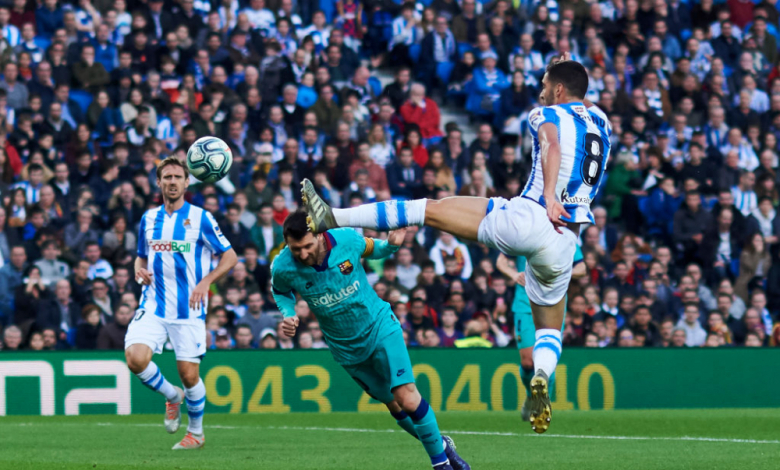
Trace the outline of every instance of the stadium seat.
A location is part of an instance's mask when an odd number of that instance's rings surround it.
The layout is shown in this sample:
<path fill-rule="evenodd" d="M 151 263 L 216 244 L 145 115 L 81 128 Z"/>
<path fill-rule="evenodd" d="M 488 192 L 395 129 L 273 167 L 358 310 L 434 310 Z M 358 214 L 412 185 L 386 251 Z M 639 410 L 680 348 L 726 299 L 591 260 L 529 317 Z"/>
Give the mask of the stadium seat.
<path fill-rule="evenodd" d="M 34 39 L 34 43 L 39 47 L 45 51 L 46 51 L 51 44 L 51 40 L 46 38 L 40 37 L 35 37 Z"/>
<path fill-rule="evenodd" d="M 368 81 L 369 85 L 370 85 L 375 96 L 377 96 L 381 95 L 382 91 L 382 85 L 380 81 L 377 77 L 373 76 L 371 76 Z"/>
<path fill-rule="evenodd" d="M 418 44 L 412 44 L 414 45 L 410 46 L 408 51 L 410 57 L 415 64 L 418 63 L 421 50 L 421 46 Z"/>
<path fill-rule="evenodd" d="M 86 113 L 88 108 L 93 100 L 93 96 L 88 92 L 81 90 L 72 90 L 70 93 L 70 98 L 74 100 L 78 104 L 82 111 L 82 112 Z"/>

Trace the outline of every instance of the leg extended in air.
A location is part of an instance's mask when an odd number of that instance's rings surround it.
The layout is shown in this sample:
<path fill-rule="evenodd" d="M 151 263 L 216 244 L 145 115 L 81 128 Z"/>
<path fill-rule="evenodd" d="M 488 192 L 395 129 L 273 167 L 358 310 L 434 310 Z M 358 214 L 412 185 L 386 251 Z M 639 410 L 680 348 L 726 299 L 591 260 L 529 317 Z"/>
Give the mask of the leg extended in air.
<path fill-rule="evenodd" d="M 423 199 L 404 201 L 391 200 L 345 209 L 333 209 L 320 198 L 311 182 L 306 178 L 302 183 L 302 198 L 309 216 L 309 225 L 312 232 L 319 233 L 338 227 L 358 227 L 383 231 L 410 226 L 426 226 L 448 232 L 462 239 L 477 241 L 479 226 L 487 212 L 489 199 L 472 197 L 451 197 L 438 200 Z"/>

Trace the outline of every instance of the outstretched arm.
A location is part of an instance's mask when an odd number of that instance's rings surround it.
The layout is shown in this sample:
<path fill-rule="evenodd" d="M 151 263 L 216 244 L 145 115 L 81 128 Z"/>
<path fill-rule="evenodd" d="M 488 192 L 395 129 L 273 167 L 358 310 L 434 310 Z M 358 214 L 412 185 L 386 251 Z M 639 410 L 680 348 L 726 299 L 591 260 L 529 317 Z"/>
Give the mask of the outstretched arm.
<path fill-rule="evenodd" d="M 363 258 L 374 259 L 379 259 L 384 258 L 398 251 L 404 240 L 406 230 L 405 228 L 392 231 L 390 233 L 387 240 L 376 239 L 365 237 L 366 247 L 362 255 Z"/>
<path fill-rule="evenodd" d="M 543 194 L 546 205 L 548 217 L 557 232 L 562 233 L 560 227 L 566 226 L 566 222 L 562 221 L 561 217 L 571 217 L 557 198 L 556 189 L 561 162 L 561 150 L 558 138 L 558 129 L 556 125 L 550 122 L 546 122 L 540 126 L 538 134 L 541 152 L 541 161 L 544 183 Z"/>
<path fill-rule="evenodd" d="M 284 280 L 282 276 L 278 276 L 272 267 L 272 295 L 279 311 L 283 314 L 282 329 L 285 335 L 289 337 L 295 336 L 299 320 L 295 312 L 296 298 L 290 287 Z"/>

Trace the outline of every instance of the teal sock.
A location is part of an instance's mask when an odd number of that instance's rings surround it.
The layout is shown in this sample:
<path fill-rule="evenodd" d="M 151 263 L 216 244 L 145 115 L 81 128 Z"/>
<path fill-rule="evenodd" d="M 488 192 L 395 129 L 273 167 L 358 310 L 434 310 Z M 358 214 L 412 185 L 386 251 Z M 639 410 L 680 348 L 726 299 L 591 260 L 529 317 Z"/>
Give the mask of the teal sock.
<path fill-rule="evenodd" d="M 530 398 L 530 384 L 532 379 L 534 375 L 534 369 L 526 369 L 521 366 L 520 369 L 520 374 L 521 380 L 525 388 L 526 392 L 526 398 Z"/>
<path fill-rule="evenodd" d="M 448 460 L 444 450 L 444 445 L 436 419 L 435 414 L 423 398 L 416 411 L 410 415 L 414 424 L 414 428 L 427 453 L 430 457 L 433 465 L 436 466 L 444 463 Z"/>
<path fill-rule="evenodd" d="M 391 412 L 391 414 L 396 420 L 398 425 L 416 439 L 419 439 L 412 420 L 407 413 L 402 410 L 400 412 L 396 413 Z"/>

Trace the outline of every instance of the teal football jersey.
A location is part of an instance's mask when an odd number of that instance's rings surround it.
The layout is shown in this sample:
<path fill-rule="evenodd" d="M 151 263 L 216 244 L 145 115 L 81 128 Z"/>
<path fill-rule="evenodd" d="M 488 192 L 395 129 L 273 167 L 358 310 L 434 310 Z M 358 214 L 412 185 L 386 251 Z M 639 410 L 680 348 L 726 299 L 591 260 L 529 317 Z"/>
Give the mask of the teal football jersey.
<path fill-rule="evenodd" d="M 283 305 L 290 300 L 293 290 L 305 299 L 320 324 L 324 339 L 330 348 L 335 360 L 341 364 L 357 364 L 366 359 L 374 349 L 375 344 L 400 326 L 388 303 L 379 298 L 368 281 L 361 260 L 367 245 L 366 239 L 353 229 L 334 229 L 325 233 L 326 243 L 329 249 L 322 264 L 318 266 L 306 266 L 295 259 L 288 247 L 284 248 L 274 261 L 272 267 L 272 283 L 275 297 L 284 317 L 295 316 L 294 309 Z"/>

